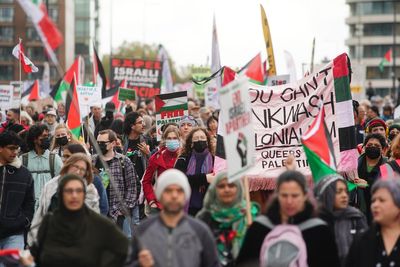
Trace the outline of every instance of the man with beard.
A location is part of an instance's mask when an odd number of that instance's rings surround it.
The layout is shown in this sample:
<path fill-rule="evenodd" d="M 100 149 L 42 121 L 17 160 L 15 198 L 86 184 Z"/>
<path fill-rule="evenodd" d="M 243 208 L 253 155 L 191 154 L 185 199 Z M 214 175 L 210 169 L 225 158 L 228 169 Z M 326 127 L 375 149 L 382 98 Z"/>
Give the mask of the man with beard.
<path fill-rule="evenodd" d="M 6 116 L 6 122 L 2 123 L 0 126 L 0 133 L 2 133 L 5 131 L 11 131 L 17 133 L 18 133 L 24 130 L 24 128 L 20 123 L 19 125 L 20 119 L 20 110 L 16 108 L 11 108 L 13 109 L 8 110 Z"/>
<path fill-rule="evenodd" d="M 21 155 L 22 165 L 26 167 L 31 173 L 34 181 L 35 201 L 35 211 L 39 204 L 39 200 L 43 187 L 49 180 L 58 175 L 63 165 L 61 158 L 57 155 L 49 151 L 50 144 L 49 131 L 46 125 L 33 125 L 29 130 L 27 135 L 26 142 L 30 152 Z"/>
<path fill-rule="evenodd" d="M 191 189 L 187 177 L 181 171 L 174 169 L 169 169 L 161 174 L 157 180 L 156 193 L 157 198 L 163 207 L 160 213 L 142 222 L 137 229 L 137 234 L 133 239 L 133 263 L 143 267 L 152 267 L 165 266 L 184 267 L 188 266 L 195 267 L 213 267 L 220 266 L 217 254 L 216 246 L 211 233 L 207 226 L 203 223 L 189 216 L 184 213 L 184 206 L 186 201 L 190 199 Z"/>

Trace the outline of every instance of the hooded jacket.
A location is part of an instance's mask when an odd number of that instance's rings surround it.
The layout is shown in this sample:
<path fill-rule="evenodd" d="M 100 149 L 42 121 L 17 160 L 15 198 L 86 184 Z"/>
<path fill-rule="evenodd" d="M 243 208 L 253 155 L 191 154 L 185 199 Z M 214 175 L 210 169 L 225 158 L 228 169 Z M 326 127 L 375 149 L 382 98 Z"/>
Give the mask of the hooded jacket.
<path fill-rule="evenodd" d="M 12 235 L 21 234 L 30 226 L 34 211 L 34 186 L 32 177 L 30 172 L 22 165 L 20 160 L 16 157 L 12 163 L 0 166 L 0 239 L 3 239 Z"/>

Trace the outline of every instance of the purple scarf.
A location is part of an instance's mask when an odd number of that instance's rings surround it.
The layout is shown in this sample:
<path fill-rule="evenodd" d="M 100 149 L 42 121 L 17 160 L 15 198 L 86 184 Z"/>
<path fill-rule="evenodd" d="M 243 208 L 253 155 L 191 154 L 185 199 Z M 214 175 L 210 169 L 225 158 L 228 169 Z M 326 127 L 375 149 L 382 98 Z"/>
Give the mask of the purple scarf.
<path fill-rule="evenodd" d="M 201 173 L 203 174 L 207 174 L 212 172 L 213 168 L 213 160 L 212 155 L 207 148 L 201 153 L 199 153 L 195 151 L 192 151 L 192 152 L 188 165 L 186 173 L 188 175 L 192 175 L 196 174 L 196 168 L 197 164 L 202 164 L 201 169 Z"/>

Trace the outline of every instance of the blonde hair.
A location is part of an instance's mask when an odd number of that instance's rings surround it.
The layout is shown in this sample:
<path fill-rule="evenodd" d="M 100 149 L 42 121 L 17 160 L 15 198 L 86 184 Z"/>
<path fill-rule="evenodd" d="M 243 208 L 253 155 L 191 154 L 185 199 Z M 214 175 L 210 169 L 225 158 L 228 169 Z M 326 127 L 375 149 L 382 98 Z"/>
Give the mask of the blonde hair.
<path fill-rule="evenodd" d="M 71 140 L 67 143 L 70 144 L 80 144 L 82 145 L 75 137 L 72 133 L 70 129 L 65 124 L 61 123 L 62 124 L 58 124 L 55 129 L 55 132 L 60 129 L 66 129 L 67 133 Z M 52 140 L 50 148 L 50 151 L 53 151 L 54 149 L 59 147 L 60 146 L 56 143 L 56 139 L 55 136 Z"/>

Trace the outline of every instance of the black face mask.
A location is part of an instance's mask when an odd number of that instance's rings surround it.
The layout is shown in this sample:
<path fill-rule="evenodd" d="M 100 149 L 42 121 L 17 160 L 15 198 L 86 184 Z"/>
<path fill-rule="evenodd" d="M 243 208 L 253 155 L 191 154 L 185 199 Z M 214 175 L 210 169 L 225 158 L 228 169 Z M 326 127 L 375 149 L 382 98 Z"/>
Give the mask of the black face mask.
<path fill-rule="evenodd" d="M 371 159 L 376 159 L 380 157 L 381 155 L 381 149 L 376 147 L 366 147 L 365 152 L 367 157 Z"/>
<path fill-rule="evenodd" d="M 193 142 L 193 148 L 196 152 L 201 153 L 207 148 L 207 141 L 195 141 L 197 142 Z"/>
<path fill-rule="evenodd" d="M 68 142 L 68 138 L 67 136 L 63 136 L 63 137 L 56 138 L 56 142 L 59 146 L 63 146 L 67 145 L 69 141 Z"/>
<path fill-rule="evenodd" d="M 102 154 L 104 155 L 108 152 L 107 145 L 108 144 L 102 143 L 98 143 L 100 149 Z"/>
<path fill-rule="evenodd" d="M 40 147 L 45 150 L 49 149 L 50 147 L 50 140 L 49 138 L 45 138 L 41 140 Z"/>

